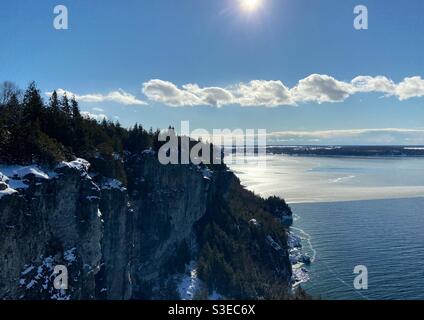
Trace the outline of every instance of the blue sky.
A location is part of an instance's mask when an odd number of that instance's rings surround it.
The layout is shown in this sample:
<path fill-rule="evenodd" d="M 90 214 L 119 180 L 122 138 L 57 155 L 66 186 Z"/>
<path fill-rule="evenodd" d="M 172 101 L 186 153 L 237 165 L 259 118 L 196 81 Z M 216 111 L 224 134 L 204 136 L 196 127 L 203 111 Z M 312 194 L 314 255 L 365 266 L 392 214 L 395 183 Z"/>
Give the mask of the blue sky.
<path fill-rule="evenodd" d="M 401 1 L 397 0 L 262 0 L 258 8 L 249 12 L 243 9 L 239 0 L 145 0 L 105 1 L 97 0 L 49 1 L 14 0 L 0 2 L 0 27 L 3 32 L 0 54 L 0 80 L 12 80 L 23 87 L 34 79 L 44 93 L 59 88 L 73 93 L 79 98 L 82 109 L 95 115 L 105 115 L 112 120 L 118 119 L 125 126 L 138 122 L 148 127 L 165 127 L 171 124 L 178 128 L 181 120 L 189 120 L 192 128 L 238 128 L 267 129 L 278 143 L 305 143 L 424 144 L 424 40 L 424 2 L 420 0 Z M 60 3 L 66 5 L 69 11 L 69 30 L 58 31 L 53 28 L 53 8 Z M 353 8 L 359 4 L 367 5 L 369 12 L 369 29 L 360 31 L 353 29 Z"/>

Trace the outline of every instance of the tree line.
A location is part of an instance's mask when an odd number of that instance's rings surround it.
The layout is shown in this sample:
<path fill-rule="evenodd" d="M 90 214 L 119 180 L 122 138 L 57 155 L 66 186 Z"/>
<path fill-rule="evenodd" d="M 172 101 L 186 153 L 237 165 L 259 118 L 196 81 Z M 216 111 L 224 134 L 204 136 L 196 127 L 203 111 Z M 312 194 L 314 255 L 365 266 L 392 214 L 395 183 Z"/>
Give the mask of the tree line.
<path fill-rule="evenodd" d="M 100 157 L 108 158 L 116 154 L 121 154 L 124 150 L 135 152 L 149 148 L 159 148 L 155 141 L 160 131 L 146 130 L 140 125 L 136 124 L 129 129 L 122 128 L 119 122 L 113 122 L 105 119 L 100 122 L 82 116 L 75 97 L 68 97 L 65 92 L 60 98 L 55 90 L 46 103 L 43 99 L 39 90 L 34 82 L 30 83 L 25 91 L 21 91 L 17 86 L 10 82 L 4 82 L 0 87 L 0 159 L 1 163 L 26 164 L 34 163 L 50 165 L 62 160 L 69 160 L 75 157 L 91 158 Z"/>

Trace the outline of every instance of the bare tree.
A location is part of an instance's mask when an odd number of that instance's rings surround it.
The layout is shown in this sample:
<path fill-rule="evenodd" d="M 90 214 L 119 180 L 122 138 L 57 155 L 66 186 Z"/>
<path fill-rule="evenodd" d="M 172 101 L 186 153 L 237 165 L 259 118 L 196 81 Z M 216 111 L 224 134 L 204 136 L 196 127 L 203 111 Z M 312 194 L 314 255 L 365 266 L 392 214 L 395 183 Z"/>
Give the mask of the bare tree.
<path fill-rule="evenodd" d="M 4 81 L 4 82 L 0 84 L 0 105 L 4 105 L 8 103 L 14 94 L 18 97 L 21 93 L 21 91 L 18 86 L 14 83 L 9 81 Z"/>

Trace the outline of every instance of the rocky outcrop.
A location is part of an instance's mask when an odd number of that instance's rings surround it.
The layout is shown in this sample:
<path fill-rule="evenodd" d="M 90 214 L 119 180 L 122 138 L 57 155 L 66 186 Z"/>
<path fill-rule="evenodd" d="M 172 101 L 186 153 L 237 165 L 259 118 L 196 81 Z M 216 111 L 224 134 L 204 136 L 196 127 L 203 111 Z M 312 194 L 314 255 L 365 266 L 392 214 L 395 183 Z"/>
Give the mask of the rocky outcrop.
<path fill-rule="evenodd" d="M 21 177 L 22 181 L 27 187 L 0 198 L 0 270 L 0 299 L 48 299 L 63 298 L 88 299 L 95 298 L 95 275 L 100 268 L 102 231 L 102 224 L 98 209 L 98 203 L 91 199 L 99 199 L 100 191 L 85 171 L 66 166 L 61 166 L 52 174 L 52 178 L 41 178 L 31 173 Z M 53 279 L 52 274 L 56 265 L 63 265 L 68 268 L 69 276 L 69 289 L 67 293 L 55 290 L 52 284 Z"/>
<path fill-rule="evenodd" d="M 134 155 L 126 155 L 124 162 L 128 183 L 125 187 L 121 182 L 89 172 L 89 164 L 83 160 L 61 164 L 51 171 L 41 170 L 37 167 L 1 167 L 0 197 L 0 299 L 147 299 L 157 297 L 162 282 L 173 269 L 171 265 L 181 245 L 185 244 L 193 258 L 196 252 L 196 224 L 206 213 L 213 197 L 211 193 L 222 192 L 221 187 L 216 184 L 217 179 L 211 171 L 194 165 L 166 166 L 160 165 L 152 151 Z M 54 269 L 59 265 L 67 267 L 69 281 L 67 290 L 56 289 L 53 284 L 57 274 Z"/>

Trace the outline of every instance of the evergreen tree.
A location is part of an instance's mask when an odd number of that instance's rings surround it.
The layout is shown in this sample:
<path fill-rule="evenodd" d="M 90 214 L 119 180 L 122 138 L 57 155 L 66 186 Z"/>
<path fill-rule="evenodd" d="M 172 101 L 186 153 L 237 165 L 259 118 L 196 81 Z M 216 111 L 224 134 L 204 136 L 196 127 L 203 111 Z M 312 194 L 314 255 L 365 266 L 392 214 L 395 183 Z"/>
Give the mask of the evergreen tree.
<path fill-rule="evenodd" d="M 19 106 L 19 101 L 17 95 L 18 94 L 12 94 L 12 95 L 7 104 L 7 106 L 14 108 L 18 108 Z"/>
<path fill-rule="evenodd" d="M 54 90 L 50 98 L 50 102 L 49 105 L 51 109 L 53 114 L 57 115 L 59 113 L 60 109 L 60 105 L 58 97 L 56 90 Z"/>
<path fill-rule="evenodd" d="M 32 122 L 37 120 L 42 117 L 44 107 L 44 103 L 39 91 L 36 86 L 35 82 L 31 82 L 24 95 L 23 104 L 24 108 L 25 120 Z"/>
<path fill-rule="evenodd" d="M 76 100 L 75 96 L 73 96 L 71 100 L 71 105 L 72 115 L 75 120 L 80 119 L 82 118 L 79 110 L 79 106 L 77 101 Z"/>
<path fill-rule="evenodd" d="M 65 92 L 62 97 L 61 104 L 61 108 L 64 113 L 68 116 L 71 116 L 72 114 L 72 112 L 68 97 L 67 98 L 67 93 Z"/>
<path fill-rule="evenodd" d="M 0 162 L 19 164 L 27 164 L 33 162 L 54 163 L 60 160 L 69 160 L 75 157 L 81 157 L 95 163 L 96 159 L 102 158 L 110 166 L 105 166 L 101 173 L 112 178 L 119 176 L 122 181 L 126 180 L 122 160 L 126 152 L 139 153 L 149 148 L 158 150 L 163 143 L 158 141 L 159 130 L 155 131 L 151 128 L 147 132 L 142 126 L 137 124 L 129 130 L 122 128 L 118 122 L 104 120 L 100 122 L 82 117 L 75 97 L 69 99 L 65 93 L 61 99 L 55 90 L 52 94 L 47 108 L 35 83 L 31 82 L 26 90 L 21 103 L 19 99 L 19 89 L 8 85 L 6 104 L 0 104 Z M 195 144 L 194 140 L 190 144 L 190 148 Z M 98 169 L 95 164 L 93 170 Z"/>

